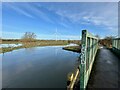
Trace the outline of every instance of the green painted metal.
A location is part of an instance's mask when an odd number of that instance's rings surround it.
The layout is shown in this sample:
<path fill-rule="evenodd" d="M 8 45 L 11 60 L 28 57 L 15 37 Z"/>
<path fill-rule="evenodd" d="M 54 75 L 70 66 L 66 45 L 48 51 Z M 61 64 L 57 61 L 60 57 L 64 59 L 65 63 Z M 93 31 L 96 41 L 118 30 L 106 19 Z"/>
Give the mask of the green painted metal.
<path fill-rule="evenodd" d="M 120 56 L 120 38 L 116 38 L 112 40 L 112 51 L 117 55 L 118 55 L 119 58 Z"/>
<path fill-rule="evenodd" d="M 80 89 L 85 89 L 87 85 L 91 71 L 93 64 L 94 60 L 98 47 L 98 38 L 94 36 L 86 30 L 83 30 L 82 33 L 82 38 L 81 42 L 82 40 L 81 46 L 82 46 L 81 50 L 81 54 L 80 69 Z"/>
<path fill-rule="evenodd" d="M 120 38 L 116 38 L 112 40 L 112 47 L 116 49 L 120 50 Z"/>

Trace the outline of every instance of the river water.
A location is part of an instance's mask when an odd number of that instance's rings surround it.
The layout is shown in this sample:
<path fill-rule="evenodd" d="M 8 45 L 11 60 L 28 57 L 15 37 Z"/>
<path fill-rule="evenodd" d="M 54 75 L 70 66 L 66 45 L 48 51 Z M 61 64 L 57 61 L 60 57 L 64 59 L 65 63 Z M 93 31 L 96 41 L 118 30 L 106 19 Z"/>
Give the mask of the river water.
<path fill-rule="evenodd" d="M 45 46 L 43 47 L 36 47 L 32 48 L 15 50 L 11 52 L 8 52 L 4 54 L 0 54 L 2 57 L 2 84 L 3 88 L 66 88 L 67 80 L 67 75 L 68 73 L 73 71 L 75 67 L 78 62 L 77 59 L 78 61 L 79 54 L 74 52 L 68 51 L 62 49 L 63 46 Z"/>
<path fill-rule="evenodd" d="M 22 46 L 22 44 L 0 44 L 0 48 L 4 48 L 11 47 L 15 47 Z"/>

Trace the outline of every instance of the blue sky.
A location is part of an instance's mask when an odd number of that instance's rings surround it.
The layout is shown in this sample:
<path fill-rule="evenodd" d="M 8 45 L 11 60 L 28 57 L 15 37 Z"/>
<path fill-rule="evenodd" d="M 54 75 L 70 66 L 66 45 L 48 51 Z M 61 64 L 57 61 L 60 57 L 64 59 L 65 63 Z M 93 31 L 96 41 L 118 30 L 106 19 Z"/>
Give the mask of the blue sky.
<path fill-rule="evenodd" d="M 2 37 L 5 38 L 11 38 L 18 39 L 22 37 L 25 32 L 34 32 L 37 36 L 38 39 L 62 39 L 69 40 L 67 39 L 75 40 L 79 40 L 81 36 L 81 31 L 85 29 L 89 30 L 88 31 L 93 33 L 94 35 L 99 34 L 102 38 L 106 36 L 107 35 L 111 35 L 116 36 L 118 32 L 118 9 L 117 2 L 115 3 L 104 3 L 106 2 L 100 3 L 93 3 L 89 2 L 81 3 L 83 2 L 77 3 L 69 2 L 56 2 L 58 3 L 47 2 L 43 3 L 43 2 L 18 2 L 20 3 L 16 2 L 3 2 L 2 5 Z M 57 34 L 57 38 L 56 36 Z"/>

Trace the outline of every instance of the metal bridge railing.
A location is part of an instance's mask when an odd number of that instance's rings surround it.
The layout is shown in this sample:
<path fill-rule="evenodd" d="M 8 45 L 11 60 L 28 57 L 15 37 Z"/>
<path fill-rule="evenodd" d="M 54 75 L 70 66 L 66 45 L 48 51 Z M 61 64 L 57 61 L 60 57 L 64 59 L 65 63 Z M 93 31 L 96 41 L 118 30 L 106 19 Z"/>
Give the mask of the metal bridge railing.
<path fill-rule="evenodd" d="M 112 47 L 116 49 L 120 50 L 120 38 L 116 38 L 112 40 Z"/>
<path fill-rule="evenodd" d="M 120 56 L 120 38 L 114 38 L 116 39 L 112 39 L 112 49 L 111 50 L 117 55 L 118 55 L 119 58 Z"/>
<path fill-rule="evenodd" d="M 88 81 L 91 71 L 93 65 L 94 59 L 95 58 L 98 47 L 98 38 L 94 36 L 86 30 L 83 30 L 82 33 L 82 41 L 81 46 L 82 46 L 81 50 L 81 54 L 80 69 L 80 88 L 86 88 Z"/>

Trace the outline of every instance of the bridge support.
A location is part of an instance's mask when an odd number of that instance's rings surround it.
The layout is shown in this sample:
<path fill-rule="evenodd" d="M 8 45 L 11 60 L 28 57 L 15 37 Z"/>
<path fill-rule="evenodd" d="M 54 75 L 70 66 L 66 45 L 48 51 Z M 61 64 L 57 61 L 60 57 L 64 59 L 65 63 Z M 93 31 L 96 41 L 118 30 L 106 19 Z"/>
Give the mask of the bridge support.
<path fill-rule="evenodd" d="M 81 42 L 82 40 L 81 46 L 82 46 L 81 50 L 81 54 L 80 69 L 80 89 L 85 89 L 87 85 L 91 71 L 94 61 L 95 56 L 97 52 L 98 46 L 98 38 L 94 36 L 86 30 L 83 30 L 82 33 L 82 38 Z"/>

